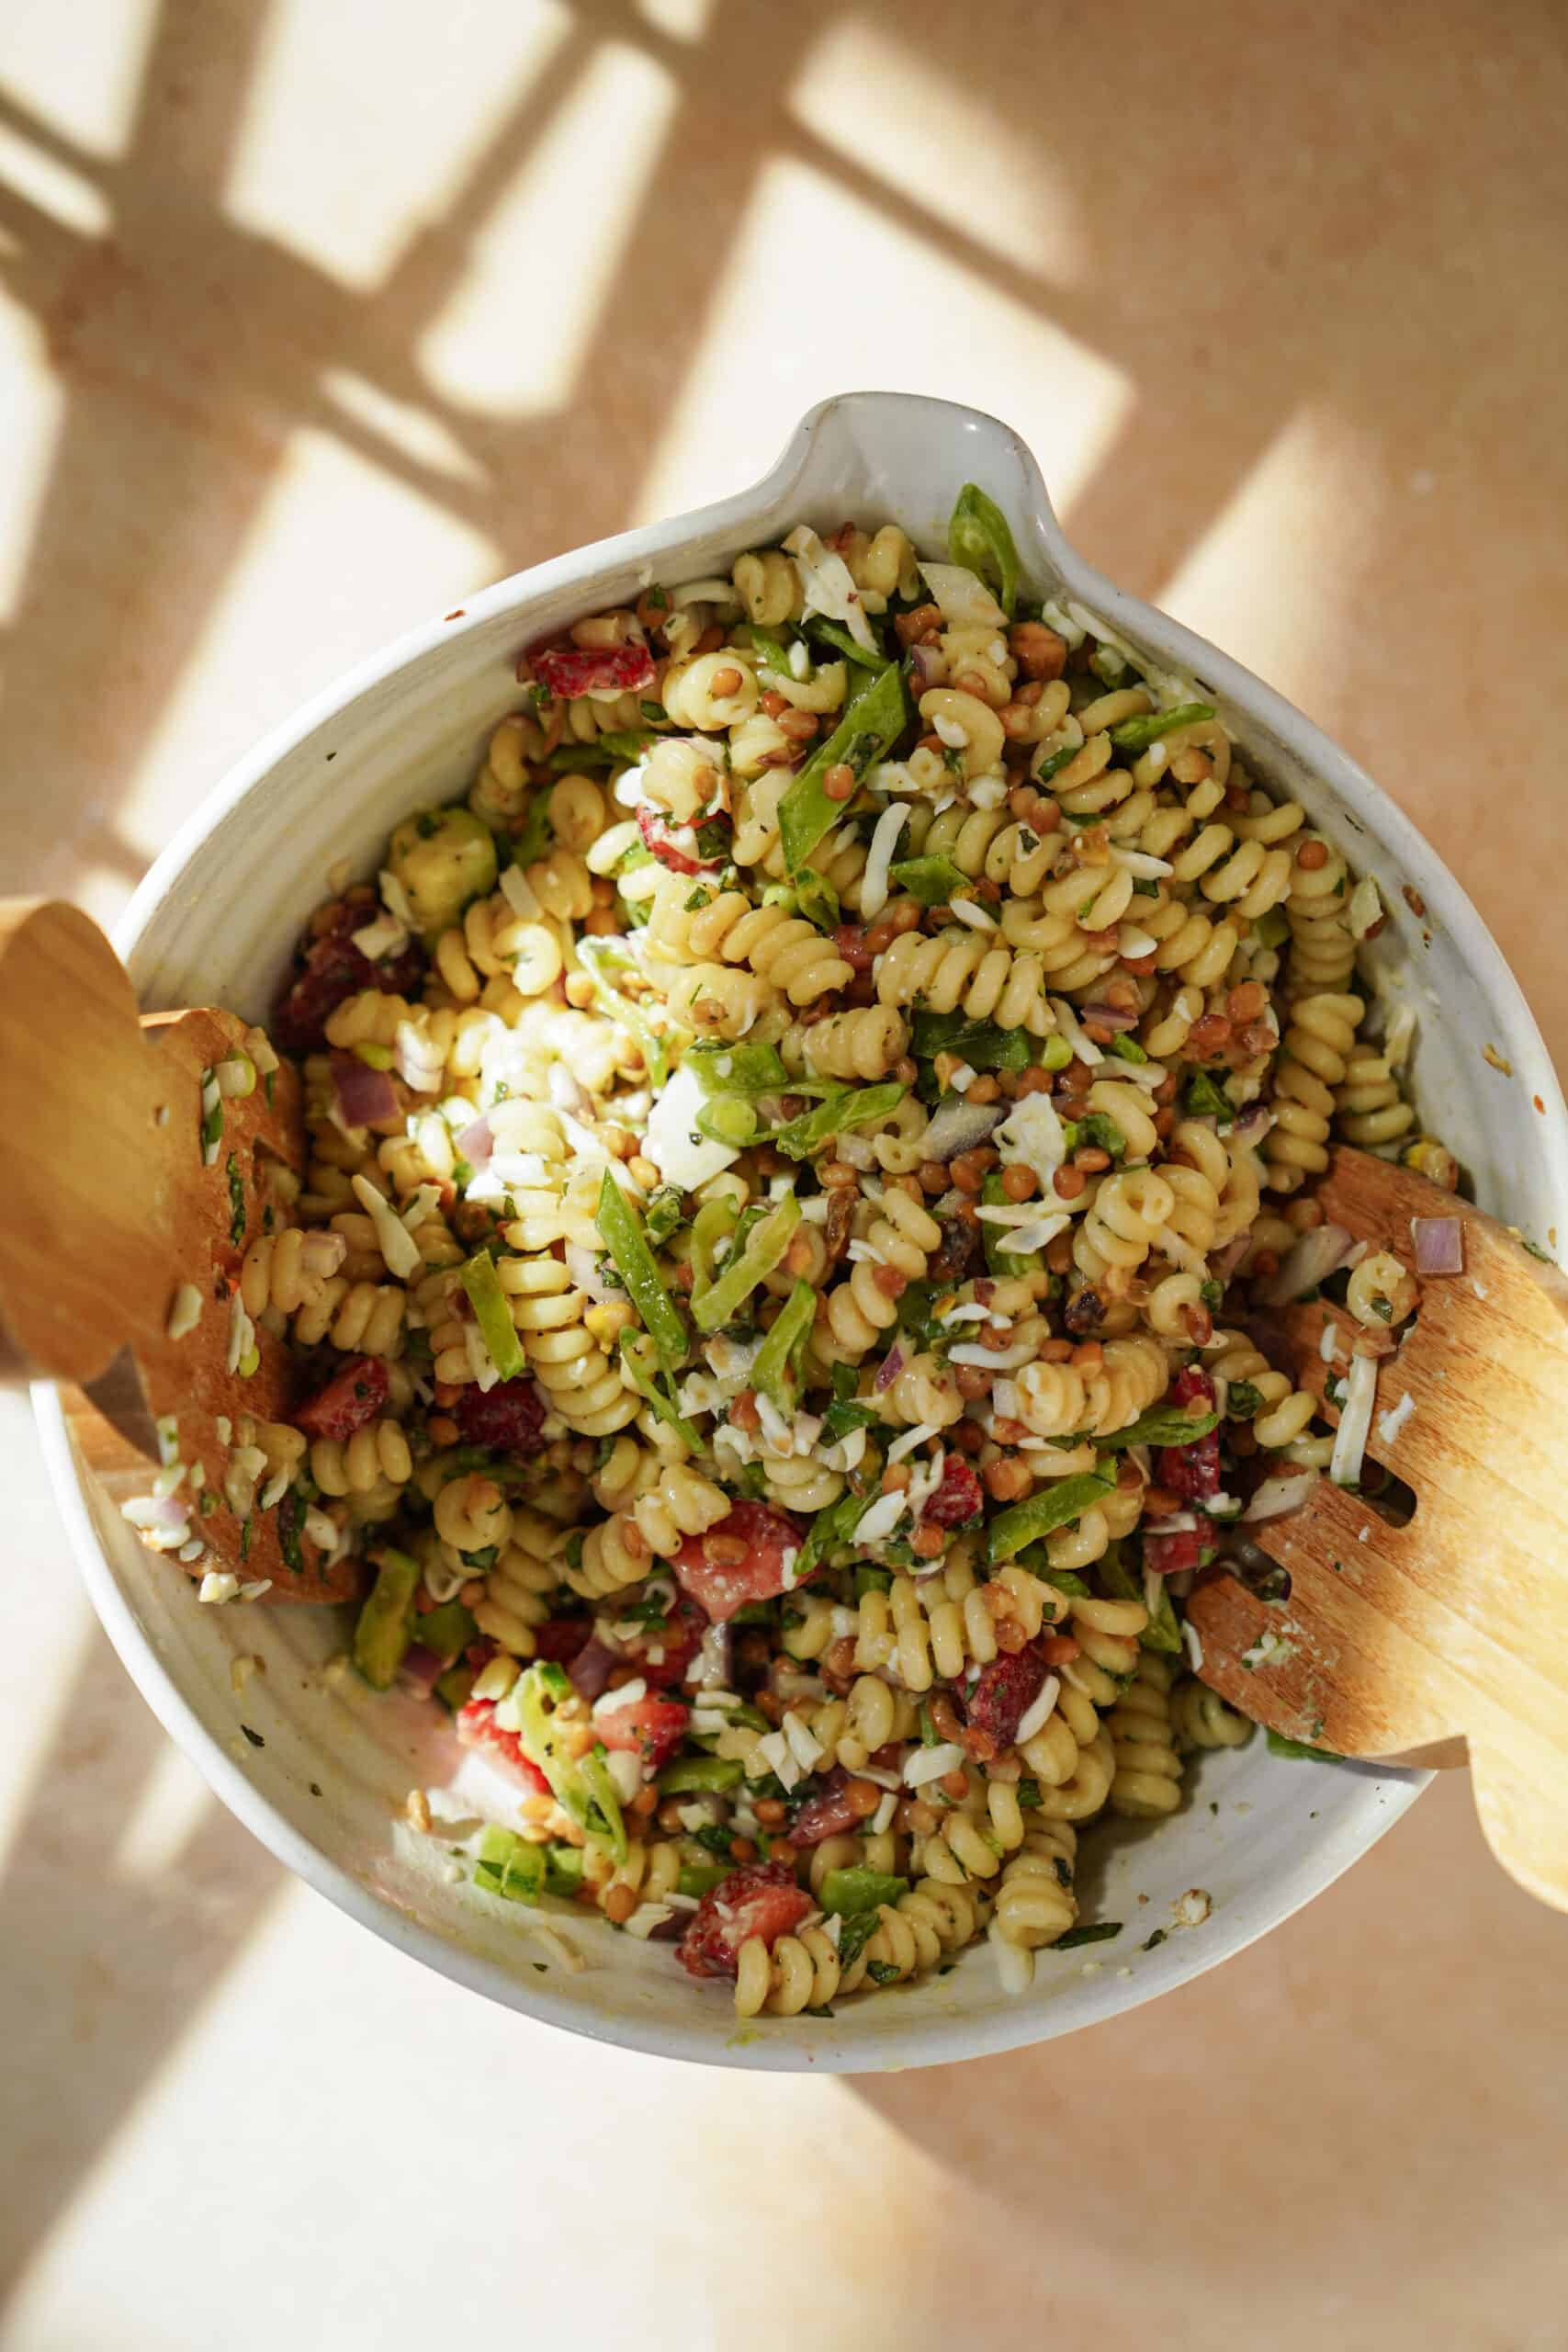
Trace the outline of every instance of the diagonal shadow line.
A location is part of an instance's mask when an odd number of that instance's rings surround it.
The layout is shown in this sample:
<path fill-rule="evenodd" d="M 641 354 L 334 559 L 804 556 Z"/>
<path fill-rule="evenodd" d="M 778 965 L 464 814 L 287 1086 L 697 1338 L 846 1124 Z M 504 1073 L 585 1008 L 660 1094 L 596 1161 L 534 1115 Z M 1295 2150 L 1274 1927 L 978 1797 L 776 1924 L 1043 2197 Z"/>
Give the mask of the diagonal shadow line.
<path fill-rule="evenodd" d="M 279 1866 L 208 1796 L 178 1855 L 157 1878 L 127 1877 L 104 1863 L 152 1780 L 165 1739 L 95 1623 L 64 1697 L 57 1731 L 39 1758 L 0 1887 L 0 2010 L 15 2026 L 0 2044 L 0 2105 L 7 2118 L 6 2191 L 0 2200 L 0 2313 L 39 2245 L 214 1989 L 287 1880 Z"/>

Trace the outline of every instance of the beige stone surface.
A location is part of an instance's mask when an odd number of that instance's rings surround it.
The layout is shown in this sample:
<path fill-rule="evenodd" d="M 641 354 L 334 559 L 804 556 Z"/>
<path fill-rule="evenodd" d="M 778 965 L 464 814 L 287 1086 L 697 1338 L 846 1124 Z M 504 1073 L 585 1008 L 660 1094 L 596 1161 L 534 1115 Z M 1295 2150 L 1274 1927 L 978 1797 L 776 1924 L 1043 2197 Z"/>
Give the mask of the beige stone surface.
<path fill-rule="evenodd" d="M 729 489 L 762 469 L 811 400 L 862 383 L 931 390 L 993 409 L 1032 441 L 1082 548 L 1277 682 L 1359 755 L 1461 871 L 1556 1045 L 1568 1012 L 1557 907 L 1568 492 L 1568 36 L 1551 0 L 1047 5 L 726 0 L 7 0 L 0 17 L 0 883 L 72 892 L 106 916 L 224 766 L 298 701 L 398 628 L 553 550 Z M 118 1671 L 76 1590 L 22 1411 L 3 1399 L 11 1629 L 0 1672 L 0 2342 L 6 2349 L 428 2343 L 446 2329 L 570 2327 L 594 2344 L 1106 2345 L 1517 2348 L 1568 2345 L 1562 2206 L 1568 1929 L 1497 1877 L 1451 1779 L 1339 1886 L 1266 1943 L 1164 2004 L 1037 2053 L 859 2086 L 736 2080 L 568 2043 L 431 1980 L 290 1884 L 204 1792 Z"/>

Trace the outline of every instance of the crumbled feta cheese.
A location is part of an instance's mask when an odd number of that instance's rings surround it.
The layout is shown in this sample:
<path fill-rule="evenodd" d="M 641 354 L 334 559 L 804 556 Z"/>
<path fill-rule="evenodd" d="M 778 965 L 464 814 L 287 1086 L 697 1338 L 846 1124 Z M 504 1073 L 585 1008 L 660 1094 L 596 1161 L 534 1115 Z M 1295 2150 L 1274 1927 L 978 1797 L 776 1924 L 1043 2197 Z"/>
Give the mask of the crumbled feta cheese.
<path fill-rule="evenodd" d="M 1394 1406 L 1382 1413 L 1377 1420 L 1377 1430 L 1381 1441 L 1387 1445 L 1393 1445 L 1415 1410 L 1415 1398 L 1406 1391 Z"/>

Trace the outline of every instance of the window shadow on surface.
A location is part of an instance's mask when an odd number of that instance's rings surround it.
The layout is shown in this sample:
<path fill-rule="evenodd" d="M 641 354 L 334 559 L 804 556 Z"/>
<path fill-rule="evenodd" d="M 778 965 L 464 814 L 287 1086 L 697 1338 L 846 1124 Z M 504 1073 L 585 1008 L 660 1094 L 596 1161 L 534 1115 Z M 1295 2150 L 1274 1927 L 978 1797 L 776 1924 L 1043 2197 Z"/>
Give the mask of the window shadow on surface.
<path fill-rule="evenodd" d="M 853 2082 L 859 2098 L 995 2209 L 1000 2232 L 1036 2231 L 1042 2276 L 1069 2341 L 1132 2346 L 1164 2308 L 1174 2345 L 1264 2341 L 1276 2352 L 1377 2343 L 1381 2326 L 1404 2342 L 1461 2346 L 1551 2340 L 1562 2306 L 1560 2203 L 1568 1996 L 1561 1966 L 1563 1923 L 1504 1880 L 1481 1843 L 1465 1774 L 1444 1775 L 1370 1858 L 1283 1929 L 1201 1980 L 1102 2026 L 1003 2057 Z M 1544 2320 L 1539 2338 L 1493 2334 L 1495 2290 L 1509 2277 Z M 1042 1973 L 1099 1962 L 1109 1979 L 1119 1944 L 1040 1960 Z"/>
<path fill-rule="evenodd" d="M 954 270 L 1066 334 L 1126 379 L 1126 421 L 1066 515 L 1083 551 L 1127 587 L 1155 592 L 1190 560 L 1303 407 L 1336 420 L 1366 475 L 1376 528 L 1347 544 L 1334 688 L 1323 714 L 1402 796 L 1495 914 L 1515 902 L 1517 865 L 1483 831 L 1474 784 L 1475 607 L 1507 673 L 1504 616 L 1528 596 L 1540 628 L 1568 611 L 1551 517 L 1564 487 L 1568 314 L 1539 298 L 1558 282 L 1568 193 L 1562 23 L 1539 0 L 1499 15 L 1438 0 L 1413 47 L 1404 26 L 1340 0 L 1292 23 L 1259 5 L 1168 9 L 1139 0 L 1072 14 L 998 0 L 982 38 L 957 6 L 926 11 L 918 36 L 936 73 L 959 60 L 973 113 L 1017 145 L 1044 144 L 1072 192 L 1077 266 L 1058 280 L 1011 257 L 928 192 L 920 157 L 942 128 L 912 119 L 898 187 L 799 112 L 795 70 L 848 22 L 898 50 L 911 28 L 892 0 L 805 0 L 787 14 L 721 0 L 700 39 L 664 35 L 621 0 L 577 8 L 558 46 L 469 159 L 460 188 L 366 290 L 225 214 L 225 181 L 275 13 L 268 6 L 164 0 L 124 151 L 107 163 L 4 94 L 0 125 L 101 194 L 112 220 L 101 238 L 67 226 L 0 176 L 0 282 L 41 335 L 64 402 L 4 650 L 8 780 L 0 786 L 11 880 L 68 890 L 88 868 L 135 877 L 123 806 L 300 427 L 313 427 L 483 537 L 498 574 L 621 526 L 693 375 L 722 366 L 740 402 L 779 347 L 832 349 L 838 305 L 874 298 L 823 266 L 819 309 L 769 318 L 741 354 L 710 347 L 724 269 L 773 163 L 804 166 L 933 264 L 930 305 L 888 330 L 886 381 L 915 387 L 943 334 L 942 289 Z M 1048 2130 L 1089 2258 L 1102 2267 L 1169 2260 L 1195 2293 L 1206 2263 L 1250 2266 L 1297 2196 L 1351 2231 L 1369 2199 L 1447 2281 L 1461 2153 L 1481 2167 L 1484 2206 L 1523 2262 L 1557 2224 L 1496 2132 L 1478 2158 L 1474 2121 L 1499 2096 L 1463 2042 L 1464 1983 L 1485 1938 L 1452 1890 L 1486 1883 L 1465 1841 L 1438 1836 L 1454 1797 L 1431 1798 L 1380 1860 L 1278 1943 L 1137 2018 L 1032 2054 L 861 2086 L 879 2112 L 1016 2207 L 1040 2184 Z M 55 1775 L 70 1769 L 81 1822 L 119 1820 L 164 1737 L 96 1639 L 67 1719 L 114 1724 L 100 1753 L 69 1738 L 39 1766 L 0 1899 L 9 1918 L 0 1982 L 59 2062 L 60 2104 L 42 2153 L 9 2188 L 3 2251 L 24 2255 L 133 2106 L 280 1883 L 276 1867 L 212 1804 L 164 1883 L 98 1883 L 99 1831 L 56 1826 Z M 652 56 L 672 79 L 675 100 L 564 401 L 540 413 L 502 414 L 441 392 L 420 363 L 420 341 L 466 280 L 485 224 L 609 40 Z M 1555 721 L 1551 680 L 1520 660 L 1491 776 L 1551 857 L 1563 827 L 1529 747 Z M 332 395 L 335 369 L 435 421 L 462 462 L 422 459 Z M 1049 382 L 972 386 L 1050 460 L 1059 432 Z M 1509 944 L 1543 1015 L 1568 1014 L 1568 978 L 1546 927 Z M 1225 2167 L 1260 2105 L 1287 2142 L 1270 2183 Z M 1370 2125 L 1363 2074 L 1322 2079 L 1314 2055 L 1331 2043 L 1386 2070 L 1383 2114 Z M 1418 2130 L 1442 2196 L 1416 2195 L 1399 2134 Z M 107 1922 L 135 1991 L 93 1985 Z M 1554 2086 L 1523 2061 L 1506 2095 L 1534 2112 Z M 1435 2077 L 1449 2139 L 1436 2150 L 1416 2092 Z M 1333 2266 L 1325 2222 L 1286 2261 Z M 1463 514 L 1468 572 L 1445 590 Z M 1403 498 L 1413 471 L 1438 484 L 1424 504 Z M 1282 572 L 1319 555 L 1272 548 Z"/>

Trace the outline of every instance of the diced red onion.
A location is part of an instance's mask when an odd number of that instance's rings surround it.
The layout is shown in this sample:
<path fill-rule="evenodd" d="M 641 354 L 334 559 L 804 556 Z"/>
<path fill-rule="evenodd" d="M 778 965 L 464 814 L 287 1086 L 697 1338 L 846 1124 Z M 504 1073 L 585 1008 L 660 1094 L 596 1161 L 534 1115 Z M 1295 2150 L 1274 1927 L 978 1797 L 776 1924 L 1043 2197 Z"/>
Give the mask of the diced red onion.
<path fill-rule="evenodd" d="M 1299 1474 L 1271 1476 L 1261 1482 L 1242 1515 L 1244 1521 L 1256 1522 L 1280 1517 L 1303 1506 L 1311 1496 L 1317 1474 L 1308 1471 Z"/>
<path fill-rule="evenodd" d="M 566 1671 L 579 1695 L 591 1703 L 603 1694 L 607 1687 L 610 1674 L 622 1660 L 595 1634 L 567 1665 Z"/>
<path fill-rule="evenodd" d="M 1251 1143 L 1261 1139 L 1262 1135 L 1268 1132 L 1273 1122 L 1273 1115 L 1264 1104 L 1258 1103 L 1248 1107 L 1238 1118 L 1232 1131 L 1232 1139 Z"/>
<path fill-rule="evenodd" d="M 903 1368 L 904 1360 L 901 1346 L 895 1342 L 877 1372 L 874 1385 L 876 1393 L 882 1393 L 891 1386 Z"/>
<path fill-rule="evenodd" d="M 446 1664 L 439 1655 L 423 1644 L 413 1643 L 405 1653 L 399 1670 L 400 1679 L 405 1687 L 421 1696 L 429 1696 L 434 1685 L 446 1669 Z"/>
<path fill-rule="evenodd" d="M 1455 1275 L 1463 1272 L 1463 1244 L 1461 1220 L 1452 1216 L 1436 1218 L 1416 1217 L 1410 1221 L 1416 1251 L 1416 1272 L 1424 1275 Z"/>
<path fill-rule="evenodd" d="M 487 1117 L 481 1115 L 466 1127 L 455 1140 L 458 1156 L 468 1161 L 477 1174 L 483 1173 L 488 1168 L 493 1148 L 493 1136 Z"/>
<path fill-rule="evenodd" d="M 1135 1010 L 1128 1010 L 1100 1001 L 1085 1004 L 1081 1009 L 1080 1018 L 1084 1023 L 1095 1024 L 1115 1033 L 1124 1033 L 1135 1027 L 1142 1015 Z"/>
<path fill-rule="evenodd" d="M 355 1055 L 333 1052 L 330 1065 L 337 1109 L 345 1127 L 359 1127 L 381 1123 L 397 1115 L 399 1103 L 389 1072 L 371 1068 Z"/>
<path fill-rule="evenodd" d="M 918 693 L 941 684 L 945 673 L 945 663 L 939 648 L 917 645 L 910 648 L 908 659 L 912 683 Z"/>
<path fill-rule="evenodd" d="M 1355 1237 L 1342 1226 L 1329 1223 L 1306 1231 L 1285 1257 L 1277 1272 L 1261 1295 L 1268 1306 L 1284 1305 L 1320 1284 L 1340 1266 L 1355 1245 Z"/>
<path fill-rule="evenodd" d="M 972 1104 L 961 1097 L 938 1108 L 919 1139 L 923 1158 L 945 1163 L 985 1143 L 1014 1106 L 1005 1101 L 993 1103 Z"/>

